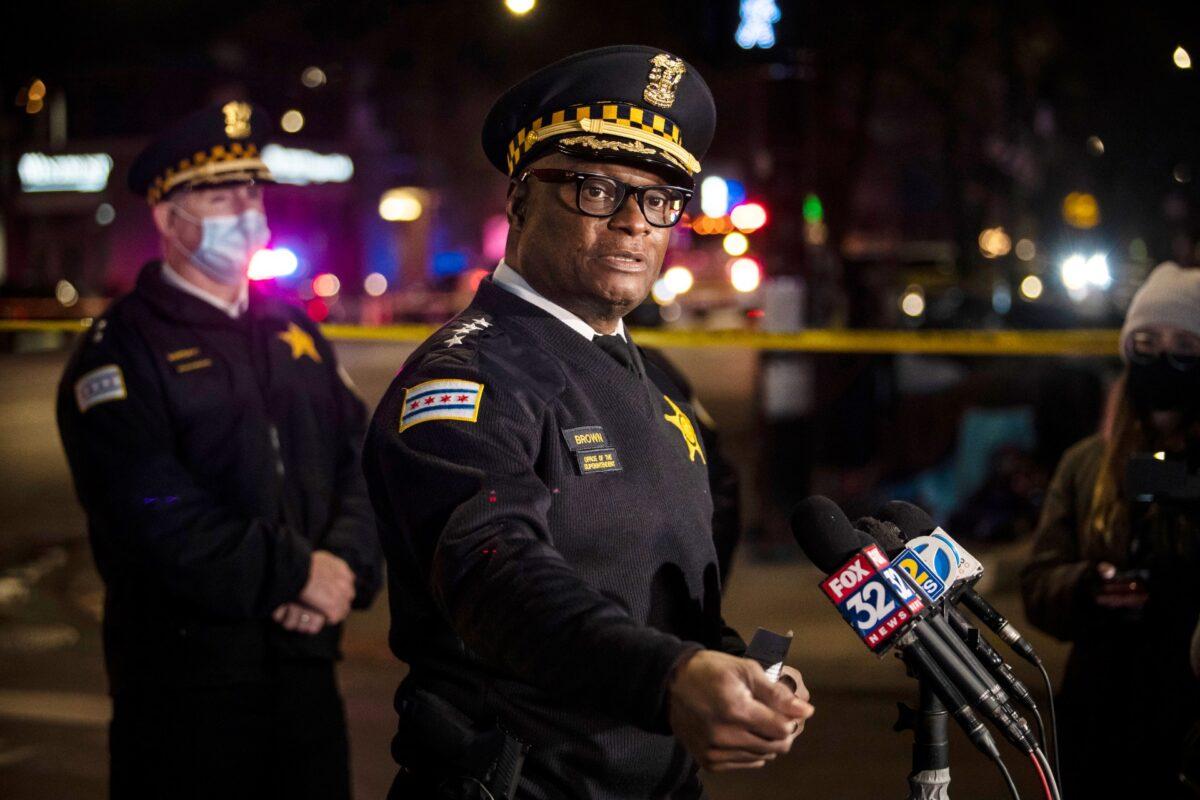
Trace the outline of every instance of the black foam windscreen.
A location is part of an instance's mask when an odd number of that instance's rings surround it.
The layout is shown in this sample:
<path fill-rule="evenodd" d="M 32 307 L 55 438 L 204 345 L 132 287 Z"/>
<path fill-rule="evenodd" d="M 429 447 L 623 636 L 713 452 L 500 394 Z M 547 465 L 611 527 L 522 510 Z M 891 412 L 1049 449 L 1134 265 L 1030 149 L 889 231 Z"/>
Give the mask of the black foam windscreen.
<path fill-rule="evenodd" d="M 879 520 L 891 523 L 897 527 L 901 538 L 905 541 L 911 538 L 927 534 L 937 527 L 930 515 L 918 506 L 902 501 L 894 500 L 887 503 L 876 512 L 875 517 Z"/>
<path fill-rule="evenodd" d="M 855 521 L 854 527 L 872 537 L 889 557 L 893 557 L 906 548 L 905 542 L 897 525 L 891 522 L 881 520 L 871 517 L 863 517 Z"/>
<path fill-rule="evenodd" d="M 817 567 L 827 574 L 839 567 L 855 552 L 873 543 L 870 537 L 854 528 L 843 512 L 834 502 L 823 496 L 812 496 L 799 503 L 791 513 L 790 522 L 792 532 L 802 550 Z"/>

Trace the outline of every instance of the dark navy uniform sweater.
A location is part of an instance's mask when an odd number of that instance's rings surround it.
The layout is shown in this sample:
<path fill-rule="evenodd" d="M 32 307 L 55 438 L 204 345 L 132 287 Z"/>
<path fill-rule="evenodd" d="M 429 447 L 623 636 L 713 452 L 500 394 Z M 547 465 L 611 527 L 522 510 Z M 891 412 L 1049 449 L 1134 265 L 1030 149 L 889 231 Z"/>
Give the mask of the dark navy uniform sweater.
<path fill-rule="evenodd" d="M 214 685 L 263 679 L 269 659 L 281 656 L 335 658 L 341 627 L 331 625 L 315 636 L 286 632 L 269 617 L 278 605 L 295 599 L 307 581 L 312 550 L 325 549 L 345 559 L 357 576 L 355 607 L 368 606 L 382 580 L 378 541 L 359 463 L 366 413 L 362 403 L 340 377 L 332 348 L 302 311 L 252 291 L 248 310 L 236 320 L 164 281 L 159 262 L 143 268 L 134 291 L 114 303 L 82 339 L 64 373 L 58 396 L 58 422 L 78 495 L 86 512 L 94 556 L 106 586 L 104 638 L 112 690 L 154 685 Z"/>
<path fill-rule="evenodd" d="M 706 456 L 684 393 L 657 368 L 637 358 L 637 376 L 579 333 L 488 279 L 465 311 L 421 346 L 406 363 L 375 413 L 364 453 L 364 465 L 389 568 L 392 650 L 413 669 L 398 693 L 398 709 L 417 687 L 449 701 L 479 726 L 495 723 L 531 746 L 517 796 L 535 798 L 629 798 L 701 796 L 695 765 L 665 726 L 667 674 L 682 656 L 702 646 L 740 653 L 745 644 L 722 623 Z M 433 733 L 407 729 L 403 712 L 393 752 L 401 766 L 418 771 L 445 768 Z"/>

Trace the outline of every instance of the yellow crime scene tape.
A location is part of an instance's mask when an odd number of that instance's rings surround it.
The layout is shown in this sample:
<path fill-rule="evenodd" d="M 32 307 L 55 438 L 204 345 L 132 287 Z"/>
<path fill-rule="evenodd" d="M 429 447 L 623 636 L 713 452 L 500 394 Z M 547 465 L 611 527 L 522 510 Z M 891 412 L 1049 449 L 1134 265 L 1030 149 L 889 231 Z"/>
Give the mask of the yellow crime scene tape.
<path fill-rule="evenodd" d="M 632 334 L 639 344 L 650 347 L 695 349 L 724 348 L 808 353 L 921 354 L 989 356 L 1056 356 L 1105 357 L 1118 355 L 1119 330 L 1109 329 L 1049 330 L 918 330 L 913 331 L 820 329 L 783 333 L 744 330 L 634 329 Z M 327 324 L 321 330 L 333 341 L 419 343 L 440 327 L 424 324 L 370 326 Z M 91 318 L 71 320 L 0 320 L 0 332 L 82 332 L 90 326 Z"/>

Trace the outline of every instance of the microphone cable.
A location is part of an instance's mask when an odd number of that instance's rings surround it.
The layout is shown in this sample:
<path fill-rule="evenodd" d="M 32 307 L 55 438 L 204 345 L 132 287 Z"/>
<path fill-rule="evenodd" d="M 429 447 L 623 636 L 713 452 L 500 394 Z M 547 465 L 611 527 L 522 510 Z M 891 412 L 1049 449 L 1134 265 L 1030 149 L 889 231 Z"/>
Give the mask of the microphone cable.
<path fill-rule="evenodd" d="M 1045 749 L 1051 747 L 1047 739 L 1047 732 L 1040 712 L 1037 708 L 1033 708 L 1032 712 L 1035 718 L 1038 734 L 1038 738 L 1042 747 Z"/>
<path fill-rule="evenodd" d="M 1045 756 L 1039 747 L 1029 754 L 1043 786 L 1047 800 L 1062 800 L 1058 787 Z"/>
<path fill-rule="evenodd" d="M 1039 658 L 1036 665 L 1042 676 L 1047 692 L 1051 732 L 1053 736 L 1053 742 L 1048 741 L 1043 733 L 1043 745 L 1053 756 L 1053 773 L 1057 780 L 1057 785 L 1061 793 L 1063 786 L 1061 774 L 1061 750 L 1056 716 L 1054 690 L 1053 684 L 1044 665 Z M 1039 726 L 1041 721 L 1039 716 Z"/>
<path fill-rule="evenodd" d="M 1013 800 L 1021 800 L 1020 795 L 1012 776 L 1002 758 L 997 755 L 993 760 L 1000 772 Z"/>

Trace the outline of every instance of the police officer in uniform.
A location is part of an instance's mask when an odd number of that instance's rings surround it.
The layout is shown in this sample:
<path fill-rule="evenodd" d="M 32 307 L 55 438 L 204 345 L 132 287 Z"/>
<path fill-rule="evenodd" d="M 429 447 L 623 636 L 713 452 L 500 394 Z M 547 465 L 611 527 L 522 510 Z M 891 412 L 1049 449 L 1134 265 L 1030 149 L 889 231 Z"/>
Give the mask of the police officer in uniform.
<path fill-rule="evenodd" d="M 359 464 L 367 411 L 338 368 L 333 350 L 304 313 L 247 285 L 250 256 L 270 239 L 261 194 L 271 177 L 258 149 L 270 129 L 265 110 L 247 103 L 233 102 L 198 111 L 170 129 L 140 155 L 129 173 L 130 188 L 149 202 L 164 256 L 144 266 L 133 291 L 115 301 L 84 337 L 66 368 L 57 397 L 59 426 L 106 594 L 103 628 L 106 663 L 114 705 L 110 739 L 112 797 L 348 797 L 350 792 L 344 713 L 334 676 L 342 623 L 350 609 L 368 606 L 382 581 L 378 540 Z"/>
<path fill-rule="evenodd" d="M 549 798 L 703 798 L 698 769 L 756 768 L 788 750 L 812 711 L 801 677 L 791 669 L 788 683 L 771 683 L 757 663 L 740 657 L 745 645 L 722 621 L 706 453 L 686 394 L 632 344 L 621 318 L 645 298 L 662 265 L 671 228 L 680 218 L 716 122 L 711 93 L 692 65 L 659 49 L 622 45 L 580 53 L 535 73 L 500 97 L 484 123 L 483 144 L 490 161 L 509 177 L 507 255 L 464 312 L 423 343 L 407 361 L 374 415 L 363 460 L 389 569 L 392 650 L 412 668 L 395 697 L 400 720 L 392 751 L 400 767 L 390 797 Z"/>

